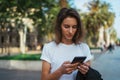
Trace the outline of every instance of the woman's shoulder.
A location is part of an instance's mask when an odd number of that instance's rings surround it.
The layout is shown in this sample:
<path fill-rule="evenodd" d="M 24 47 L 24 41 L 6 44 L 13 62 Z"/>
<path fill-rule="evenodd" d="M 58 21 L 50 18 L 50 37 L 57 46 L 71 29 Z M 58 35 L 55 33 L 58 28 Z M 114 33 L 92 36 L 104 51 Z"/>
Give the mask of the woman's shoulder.
<path fill-rule="evenodd" d="M 90 49 L 87 43 L 82 42 L 82 43 L 79 44 L 79 45 L 81 49 L 86 51 L 89 50 L 90 50 Z"/>
<path fill-rule="evenodd" d="M 81 43 L 80 46 L 81 49 L 84 54 L 86 55 L 90 54 L 90 49 L 87 43 Z"/>
<path fill-rule="evenodd" d="M 55 41 L 50 41 L 52 42 L 45 43 L 44 46 L 47 47 L 55 47 L 56 45 Z"/>
<path fill-rule="evenodd" d="M 80 45 L 80 47 L 88 47 L 88 44 L 84 42 L 82 42 L 78 45 Z"/>

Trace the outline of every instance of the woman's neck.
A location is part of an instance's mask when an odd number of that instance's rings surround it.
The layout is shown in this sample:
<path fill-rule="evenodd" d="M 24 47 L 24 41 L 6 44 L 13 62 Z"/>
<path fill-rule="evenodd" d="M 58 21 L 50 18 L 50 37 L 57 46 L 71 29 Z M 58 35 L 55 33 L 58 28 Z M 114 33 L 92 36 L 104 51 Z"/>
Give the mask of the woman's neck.
<path fill-rule="evenodd" d="M 68 45 L 73 43 L 73 41 L 69 40 L 62 40 L 62 44 L 63 43 Z"/>

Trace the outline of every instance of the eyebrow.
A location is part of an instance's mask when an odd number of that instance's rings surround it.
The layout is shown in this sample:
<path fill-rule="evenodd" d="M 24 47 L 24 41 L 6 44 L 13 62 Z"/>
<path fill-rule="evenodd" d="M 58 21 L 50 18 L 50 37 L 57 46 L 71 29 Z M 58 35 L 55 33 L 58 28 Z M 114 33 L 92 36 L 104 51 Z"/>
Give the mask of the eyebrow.
<path fill-rule="evenodd" d="M 68 24 L 62 24 L 64 25 L 71 26 Z M 74 26 L 78 26 L 76 25 L 71 25 Z"/>

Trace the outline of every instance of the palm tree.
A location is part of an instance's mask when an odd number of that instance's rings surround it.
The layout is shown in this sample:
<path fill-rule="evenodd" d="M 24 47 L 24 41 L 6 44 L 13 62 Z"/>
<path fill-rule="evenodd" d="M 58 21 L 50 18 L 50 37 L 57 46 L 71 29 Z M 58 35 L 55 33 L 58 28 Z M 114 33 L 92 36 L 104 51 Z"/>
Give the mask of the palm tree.
<path fill-rule="evenodd" d="M 110 34 L 108 30 L 111 28 L 112 28 L 112 26 L 114 22 L 115 14 L 114 13 L 109 11 L 110 5 L 111 4 L 103 3 L 101 6 L 101 11 L 104 15 L 102 17 L 104 20 L 104 29 L 106 37 L 104 37 L 104 39 L 106 43 L 107 47 L 110 43 Z"/>
<path fill-rule="evenodd" d="M 93 0 L 93 1 L 89 3 L 88 7 L 89 11 L 88 13 L 84 15 L 83 22 L 85 23 L 83 23 L 86 28 L 88 33 L 87 38 L 88 38 L 87 40 L 90 46 L 100 46 L 101 42 L 103 44 L 105 42 L 104 39 L 104 29 L 106 29 L 112 26 L 114 19 L 114 13 L 109 11 L 109 4 L 105 3 L 102 3 L 98 0 Z"/>

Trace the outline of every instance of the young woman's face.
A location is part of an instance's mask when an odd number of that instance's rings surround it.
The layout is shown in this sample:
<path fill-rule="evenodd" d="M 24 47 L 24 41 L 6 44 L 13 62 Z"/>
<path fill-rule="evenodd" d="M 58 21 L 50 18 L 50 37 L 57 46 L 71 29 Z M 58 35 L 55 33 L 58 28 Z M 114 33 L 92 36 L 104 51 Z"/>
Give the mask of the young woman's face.
<path fill-rule="evenodd" d="M 61 25 L 62 33 L 62 42 L 65 42 L 63 43 L 68 42 L 72 42 L 72 39 L 75 34 L 77 30 L 77 20 L 75 18 L 71 17 L 68 17 L 64 19 Z"/>

